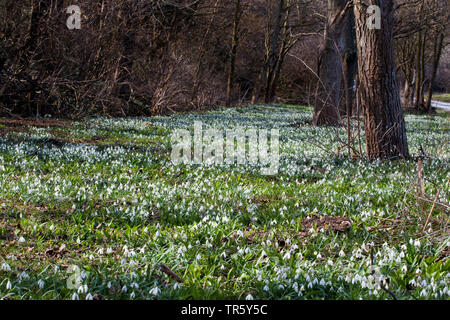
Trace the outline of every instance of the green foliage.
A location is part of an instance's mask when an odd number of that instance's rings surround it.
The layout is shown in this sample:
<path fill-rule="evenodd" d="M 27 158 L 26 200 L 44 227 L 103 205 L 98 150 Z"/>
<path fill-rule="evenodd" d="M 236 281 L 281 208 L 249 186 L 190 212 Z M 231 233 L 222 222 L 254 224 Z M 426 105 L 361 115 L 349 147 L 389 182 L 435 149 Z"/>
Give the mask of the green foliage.
<path fill-rule="evenodd" d="M 68 128 L 31 128 L 26 132 L 10 132 L 0 140 L 0 297 L 8 299 L 221 299 L 244 299 L 248 297 L 270 299 L 391 299 L 390 295 L 373 280 L 384 279 L 392 292 L 398 299 L 448 299 L 449 260 L 447 256 L 449 241 L 447 229 L 448 213 L 442 205 L 435 206 L 430 224 L 426 231 L 422 230 L 432 205 L 416 198 L 417 161 L 368 162 L 364 159 L 352 160 L 335 153 L 339 144 L 336 133 L 344 140 L 346 132 L 330 128 L 314 128 L 309 125 L 311 110 L 305 107 L 285 106 L 258 106 L 245 108 L 219 110 L 207 113 L 133 119 L 94 119 L 74 123 Z M 280 129 L 281 160 L 279 174 L 275 176 L 261 176 L 259 166 L 234 166 L 172 165 L 170 161 L 170 135 L 174 128 L 192 129 L 194 120 L 201 120 L 206 125 L 219 128 L 250 127 Z M 429 157 L 422 161 L 426 197 L 433 199 L 441 186 L 440 203 L 449 203 L 445 187 L 449 179 L 448 123 L 444 117 L 407 115 L 406 120 L 412 153 L 418 155 L 423 151 Z M 352 225 L 348 232 L 330 231 L 320 227 L 304 228 L 307 216 L 324 216 L 350 218 Z M 74 274 L 66 272 L 72 264 L 81 268 L 81 288 L 68 288 L 67 281 Z M 160 270 L 161 264 L 166 265 L 185 282 L 180 285 Z"/>

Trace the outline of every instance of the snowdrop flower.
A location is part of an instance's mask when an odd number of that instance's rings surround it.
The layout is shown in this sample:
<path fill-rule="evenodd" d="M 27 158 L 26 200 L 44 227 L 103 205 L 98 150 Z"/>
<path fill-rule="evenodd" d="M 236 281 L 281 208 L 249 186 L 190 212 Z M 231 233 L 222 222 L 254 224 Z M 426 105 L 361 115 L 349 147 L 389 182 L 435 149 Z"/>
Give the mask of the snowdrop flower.
<path fill-rule="evenodd" d="M 18 239 L 19 243 L 24 243 L 26 241 L 24 237 L 23 238 L 22 236 Z"/>
<path fill-rule="evenodd" d="M 27 280 L 25 279 L 29 279 L 29 275 L 24 271 L 19 275 L 20 282 L 21 281 L 24 279 Z"/>
<path fill-rule="evenodd" d="M 91 293 L 89 293 L 87 294 L 85 299 L 88 300 L 93 300 L 93 295 L 92 297 Z"/>
<path fill-rule="evenodd" d="M 150 290 L 149 293 L 150 294 L 156 296 L 159 294 L 160 290 L 159 288 L 155 286 L 155 287 Z"/>
<path fill-rule="evenodd" d="M 79 300 L 79 297 L 77 293 L 75 291 L 72 296 L 72 300 Z"/>
<path fill-rule="evenodd" d="M 199 261 L 201 258 L 202 257 L 201 254 L 199 254 L 196 256 L 196 260 Z"/>
<path fill-rule="evenodd" d="M 9 272 L 10 270 L 11 272 L 11 269 L 9 265 L 10 264 L 4 263 L 3 263 L 1 267 L 1 270 Z"/>
<path fill-rule="evenodd" d="M 269 291 L 269 286 L 267 285 L 265 285 L 263 289 L 265 291 Z"/>
<path fill-rule="evenodd" d="M 6 285 L 6 289 L 9 290 L 12 288 L 12 285 L 10 281 L 8 280 L 7 284 Z"/>
<path fill-rule="evenodd" d="M 83 294 L 83 293 L 87 293 L 88 289 L 88 287 L 85 283 L 85 285 L 81 285 L 78 289 L 78 291 L 77 289 L 78 293 Z"/>
<path fill-rule="evenodd" d="M 246 296 L 246 300 L 254 300 L 253 296 L 250 294 Z"/>
<path fill-rule="evenodd" d="M 185 246 L 181 246 L 178 250 L 178 252 L 177 250 L 178 254 L 183 255 L 187 250 Z"/>
<path fill-rule="evenodd" d="M 180 289 L 181 287 L 182 286 L 178 283 L 176 283 L 173 285 L 173 289 L 176 290 Z"/>
<path fill-rule="evenodd" d="M 40 289 L 42 289 L 44 287 L 45 283 L 44 281 L 40 279 L 41 280 L 38 280 L 37 284 Z"/>

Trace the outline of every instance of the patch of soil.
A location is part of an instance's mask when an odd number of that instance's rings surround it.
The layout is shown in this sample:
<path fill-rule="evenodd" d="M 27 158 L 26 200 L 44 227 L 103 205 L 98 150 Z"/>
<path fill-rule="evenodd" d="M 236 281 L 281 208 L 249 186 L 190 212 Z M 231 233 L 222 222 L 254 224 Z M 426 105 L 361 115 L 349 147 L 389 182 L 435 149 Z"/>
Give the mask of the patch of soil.
<path fill-rule="evenodd" d="M 0 240 L 4 241 L 2 240 L 10 241 L 14 240 L 16 237 L 13 231 L 14 231 L 14 228 L 11 226 L 7 224 L 4 224 L 0 223 Z"/>
<path fill-rule="evenodd" d="M 0 118 L 0 124 L 5 126 L 12 127 L 29 127 L 31 126 L 36 127 L 40 127 L 63 128 L 67 128 L 71 127 L 73 122 L 71 120 L 57 119 L 38 119 L 34 118 L 20 119 Z"/>
<path fill-rule="evenodd" d="M 38 119 L 32 118 L 26 119 L 22 119 L 0 118 L 0 136 L 4 136 L 9 133 L 28 132 L 30 127 L 36 127 L 45 128 L 49 127 L 54 128 L 68 128 L 72 126 L 72 121 L 68 120 L 52 119 Z"/>
<path fill-rule="evenodd" d="M 249 231 L 245 230 L 247 231 L 243 231 L 243 235 L 240 238 L 237 232 L 232 233 L 229 237 L 223 237 L 220 242 L 226 243 L 230 241 L 235 242 L 240 244 L 244 239 L 248 244 L 252 244 L 262 240 L 263 239 L 267 238 L 269 234 L 266 232 L 259 230 L 253 230 Z"/>
<path fill-rule="evenodd" d="M 311 217 L 307 217 L 302 220 L 302 226 L 304 231 L 307 231 L 315 227 L 319 230 L 324 229 L 327 233 L 331 230 L 336 233 L 337 232 L 347 232 L 351 229 L 352 223 L 350 219 L 342 217 L 320 216 L 313 216 Z"/>
<path fill-rule="evenodd" d="M 47 249 L 43 255 L 44 257 L 49 258 L 58 258 L 62 256 L 67 253 L 66 246 L 67 245 L 63 244 L 58 248 L 53 248 Z"/>

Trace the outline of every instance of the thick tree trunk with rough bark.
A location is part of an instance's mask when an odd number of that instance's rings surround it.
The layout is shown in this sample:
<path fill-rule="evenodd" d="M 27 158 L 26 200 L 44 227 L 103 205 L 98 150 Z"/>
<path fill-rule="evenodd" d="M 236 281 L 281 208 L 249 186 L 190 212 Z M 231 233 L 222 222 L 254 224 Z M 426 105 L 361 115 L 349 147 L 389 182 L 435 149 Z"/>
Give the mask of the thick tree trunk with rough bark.
<path fill-rule="evenodd" d="M 323 46 L 320 51 L 318 66 L 318 74 L 319 78 L 316 97 L 313 124 L 318 126 L 323 125 L 338 125 L 340 122 L 340 115 L 339 111 L 340 105 L 343 80 L 343 61 L 346 49 L 346 45 L 349 43 L 346 38 L 351 37 L 351 33 L 344 31 L 349 31 L 349 25 L 350 19 L 348 7 L 349 0 L 328 0 L 328 20 L 325 35 L 325 41 Z"/>
<path fill-rule="evenodd" d="M 396 77 L 393 44 L 393 0 L 354 0 L 354 7 L 358 52 L 358 67 L 359 85 L 358 92 L 364 116 L 367 154 L 370 159 L 386 159 L 396 157 L 409 157 L 405 125 Z M 367 5 L 377 5 L 381 10 L 381 29 L 372 29 L 368 27 L 368 20 L 370 16 L 367 12 Z"/>

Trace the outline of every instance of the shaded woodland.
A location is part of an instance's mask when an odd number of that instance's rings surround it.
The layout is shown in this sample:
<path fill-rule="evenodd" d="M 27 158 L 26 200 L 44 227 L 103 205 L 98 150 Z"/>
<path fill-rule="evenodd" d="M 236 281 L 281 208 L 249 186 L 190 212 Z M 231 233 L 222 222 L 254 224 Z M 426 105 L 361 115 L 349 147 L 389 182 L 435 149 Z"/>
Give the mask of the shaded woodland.
<path fill-rule="evenodd" d="M 349 1 L 275 0 L 196 0 L 150 1 L 130 0 L 74 1 L 54 0 L 10 1 L 2 0 L 0 6 L 0 113 L 5 116 L 53 116 L 75 118 L 88 115 L 130 116 L 164 114 L 246 103 L 288 102 L 315 105 L 317 110 L 314 121 L 318 124 L 336 124 L 357 106 L 355 87 L 357 63 L 353 12 L 348 11 L 341 20 L 335 18 L 346 6 Z M 405 106 L 425 111 L 429 110 L 432 90 L 449 91 L 448 55 L 448 2 L 443 0 L 393 1 L 393 30 L 397 78 Z M 65 23 L 69 17 L 67 8 L 74 4 L 81 8 L 81 29 L 69 30 Z"/>

